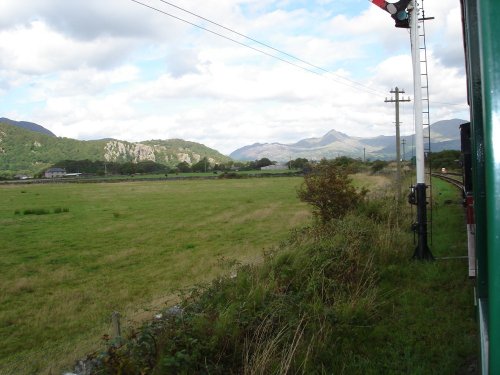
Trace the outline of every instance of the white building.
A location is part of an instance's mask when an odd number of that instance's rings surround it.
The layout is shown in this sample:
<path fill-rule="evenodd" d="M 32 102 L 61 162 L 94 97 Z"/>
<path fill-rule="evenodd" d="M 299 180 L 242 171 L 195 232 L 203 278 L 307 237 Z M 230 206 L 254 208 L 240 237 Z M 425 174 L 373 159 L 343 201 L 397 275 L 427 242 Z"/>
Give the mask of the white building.
<path fill-rule="evenodd" d="M 45 178 L 54 178 L 63 177 L 67 174 L 66 173 L 65 169 L 56 167 L 54 168 L 50 168 L 44 172 L 46 173 L 44 174 Z"/>

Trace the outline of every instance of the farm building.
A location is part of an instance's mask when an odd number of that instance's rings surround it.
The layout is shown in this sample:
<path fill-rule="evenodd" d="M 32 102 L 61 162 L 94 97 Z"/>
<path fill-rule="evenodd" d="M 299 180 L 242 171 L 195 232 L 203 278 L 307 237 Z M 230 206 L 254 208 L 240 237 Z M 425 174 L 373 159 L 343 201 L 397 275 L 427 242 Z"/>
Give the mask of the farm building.
<path fill-rule="evenodd" d="M 63 177 L 67 174 L 66 173 L 65 169 L 61 168 L 50 168 L 46 171 L 45 172 L 45 178 L 52 178 Z"/>
<path fill-rule="evenodd" d="M 277 165 L 271 165 L 263 167 L 261 167 L 261 170 L 284 170 L 289 169 L 287 165 L 279 164 Z"/>

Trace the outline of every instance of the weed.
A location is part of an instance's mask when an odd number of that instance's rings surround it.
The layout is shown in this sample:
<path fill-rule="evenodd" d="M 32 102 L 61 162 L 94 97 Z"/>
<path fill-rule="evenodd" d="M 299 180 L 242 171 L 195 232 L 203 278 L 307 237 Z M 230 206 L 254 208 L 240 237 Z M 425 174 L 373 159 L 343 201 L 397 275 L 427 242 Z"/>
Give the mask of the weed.
<path fill-rule="evenodd" d="M 225 172 L 223 173 L 218 175 L 218 178 L 221 179 L 240 179 L 247 178 L 248 176 L 234 172 Z"/>
<path fill-rule="evenodd" d="M 168 320 L 156 331 L 155 348 L 145 356 L 154 374 L 169 373 L 232 373 L 255 374 L 320 373 L 457 373 L 463 361 L 474 351 L 474 339 L 471 335 L 471 320 L 456 312 L 463 304 L 464 276 L 450 263 L 417 264 L 409 261 L 412 246 L 404 229 L 409 220 L 391 199 L 364 203 L 342 218 L 293 231 L 288 239 L 267 254 L 262 266 L 241 266 L 234 278 L 224 277 L 214 280 L 209 287 L 194 289 L 183 299 L 183 316 Z M 124 366 L 131 357 L 125 355 L 118 366 Z M 107 368 L 112 373 L 121 367 Z"/>
<path fill-rule="evenodd" d="M 241 266 L 234 277 L 226 277 L 215 280 L 208 289 L 204 288 L 195 290 L 184 300 L 184 314 L 182 319 L 170 321 L 158 338 L 159 358 L 155 368 L 159 373 L 201 373 L 297 373 L 303 368 L 307 373 L 320 371 L 316 358 L 331 352 L 331 340 L 352 324 L 366 324 L 373 321 L 376 293 L 375 283 L 376 277 L 371 254 L 364 250 L 364 245 L 376 231 L 359 229 L 359 223 L 350 217 L 351 223 L 339 221 L 324 226 L 318 231 L 316 227 L 295 234 L 294 241 L 286 243 L 260 267 L 254 266 Z M 359 236 L 360 240 L 343 244 L 346 235 Z M 308 240 L 312 231 L 318 239 L 312 243 Z M 325 341 L 325 345 L 317 345 L 316 340 Z"/>
<path fill-rule="evenodd" d="M 36 209 L 25 209 L 23 212 L 24 215 L 45 215 L 50 214 L 50 211 L 46 209 L 42 209 L 38 208 Z"/>

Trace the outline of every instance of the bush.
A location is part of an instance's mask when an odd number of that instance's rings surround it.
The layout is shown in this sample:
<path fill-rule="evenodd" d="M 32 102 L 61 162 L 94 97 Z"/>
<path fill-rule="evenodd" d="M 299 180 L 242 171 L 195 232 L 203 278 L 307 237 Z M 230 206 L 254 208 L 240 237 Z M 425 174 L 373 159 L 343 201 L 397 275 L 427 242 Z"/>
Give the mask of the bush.
<path fill-rule="evenodd" d="M 234 275 L 216 279 L 207 287 L 196 288 L 186 295 L 178 314 L 164 311 L 153 321 L 131 337 L 124 346 L 117 349 L 111 346 L 103 359 L 106 374 L 207 374 L 341 373 L 347 353 L 366 339 L 367 328 L 376 322 L 377 275 L 370 250 L 378 235 L 375 223 L 366 217 L 349 215 L 337 222 L 296 231 L 290 239 L 266 254 L 264 263 L 259 266 L 240 266 Z M 332 346 L 337 354 L 332 356 Z"/>
<path fill-rule="evenodd" d="M 461 152 L 457 150 L 442 150 L 444 151 L 430 153 L 428 158 L 434 170 L 435 169 L 439 169 L 444 168 L 448 169 L 455 170 L 459 169 L 459 161 L 461 157 Z"/>
<path fill-rule="evenodd" d="M 340 219 L 323 224 L 294 230 L 288 239 L 265 253 L 262 264 L 240 266 L 233 275 L 216 279 L 207 287 L 196 287 L 185 292 L 181 306 L 164 310 L 139 330 L 131 332 L 120 345 L 110 342 L 108 351 L 93 354 L 102 366 L 91 373 L 97 374 L 379 374 L 410 373 L 414 374 L 457 373 L 470 365 L 475 346 L 473 319 L 463 317 L 471 313 L 457 314 L 471 295 L 463 293 L 468 281 L 453 263 L 418 264 L 408 261 L 411 241 L 406 231 L 410 219 L 393 199 L 366 201 Z M 404 226 L 398 222 L 404 218 Z"/>
<path fill-rule="evenodd" d="M 45 215 L 51 213 L 47 210 L 45 209 L 27 209 L 23 211 L 24 216 L 25 215 Z"/>
<path fill-rule="evenodd" d="M 218 176 L 219 179 L 238 179 L 243 178 L 246 176 L 237 173 L 235 172 L 225 172 L 219 175 Z"/>
<path fill-rule="evenodd" d="M 387 161 L 377 160 L 373 162 L 371 167 L 372 173 L 376 173 L 381 171 L 383 169 L 389 164 Z"/>
<path fill-rule="evenodd" d="M 347 212 L 358 205 L 364 198 L 368 191 L 364 187 L 361 191 L 357 191 L 351 183 L 353 181 L 349 177 L 345 169 L 337 166 L 331 162 L 324 160 L 321 163 L 313 167 L 312 172 L 305 176 L 303 184 L 299 190 L 298 195 L 301 200 L 310 204 L 313 206 L 313 214 L 324 223 L 334 219 L 343 217 Z"/>

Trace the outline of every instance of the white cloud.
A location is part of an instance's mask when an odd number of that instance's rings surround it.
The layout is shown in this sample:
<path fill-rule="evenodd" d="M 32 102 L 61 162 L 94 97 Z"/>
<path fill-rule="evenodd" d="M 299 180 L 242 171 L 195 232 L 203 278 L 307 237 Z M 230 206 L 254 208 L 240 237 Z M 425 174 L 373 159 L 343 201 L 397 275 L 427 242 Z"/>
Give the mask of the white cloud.
<path fill-rule="evenodd" d="M 290 61 L 320 74 L 313 74 L 200 30 L 129 1 L 109 0 L 104 7 L 101 0 L 89 0 L 76 4 L 63 0 L 4 0 L 0 5 L 0 96 L 11 99 L 0 101 L 1 115 L 14 114 L 18 119 L 38 122 L 61 136 L 85 139 L 110 137 L 133 141 L 163 138 L 182 138 L 203 143 L 227 153 L 245 145 L 257 142 L 293 143 L 303 138 L 321 136 L 333 128 L 354 136 L 373 136 L 393 133 L 394 108 L 383 101 L 390 89 L 399 86 L 412 96 L 412 72 L 408 31 L 395 28 L 389 15 L 366 1 L 323 0 L 315 3 L 265 0 L 208 0 L 203 2 L 184 0 L 179 5 L 334 73 L 329 74 L 297 60 Z M 461 51 L 459 6 L 452 0 L 429 3 L 428 15 L 437 16 L 428 27 L 429 64 L 431 97 L 434 101 L 432 119 L 437 120 L 465 115 L 464 107 L 446 105 L 465 102 L 465 83 L 459 57 Z M 155 0 L 143 1 L 271 54 L 277 52 Z M 411 110 L 406 106 L 401 117 L 408 126 L 412 123 Z M 345 11 L 352 6 L 363 10 L 356 14 Z"/>
<path fill-rule="evenodd" d="M 44 23 L 40 21 L 34 21 L 27 25 L 17 27 L 0 33 L 0 68 L 30 75 L 44 75 L 65 70 L 76 69 L 83 66 L 91 66 L 104 67 L 116 65 L 128 52 L 131 42 L 125 39 L 118 40 L 104 37 L 91 41 L 81 41 L 70 38 L 51 29 Z"/>

